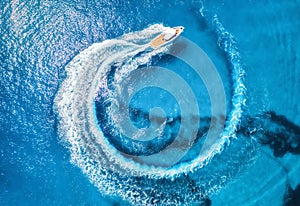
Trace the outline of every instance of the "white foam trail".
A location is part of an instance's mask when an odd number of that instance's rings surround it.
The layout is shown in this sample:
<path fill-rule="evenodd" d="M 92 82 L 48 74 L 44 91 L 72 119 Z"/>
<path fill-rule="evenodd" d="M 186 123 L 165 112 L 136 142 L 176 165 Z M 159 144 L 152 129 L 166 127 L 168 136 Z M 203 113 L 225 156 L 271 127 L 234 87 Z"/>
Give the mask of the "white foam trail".
<path fill-rule="evenodd" d="M 200 176 L 194 179 L 195 186 L 202 185 L 204 189 L 198 195 L 207 195 L 214 190 L 210 184 L 210 180 L 201 179 L 201 173 L 207 174 L 211 172 L 213 176 L 211 178 L 218 182 L 214 187 L 219 187 L 220 185 L 218 181 L 225 182 L 218 179 L 220 174 L 218 167 L 209 166 L 209 172 L 203 166 L 208 164 L 215 155 L 220 153 L 223 149 L 223 143 L 229 140 L 229 136 L 234 135 L 235 130 L 241 114 L 242 107 L 244 99 L 243 77 L 238 78 L 242 73 L 238 66 L 234 67 L 233 73 L 235 85 L 234 107 L 230 117 L 230 122 L 227 127 L 221 142 L 213 147 L 211 152 L 204 157 L 200 157 L 183 167 L 176 167 L 168 169 L 140 164 L 133 160 L 127 158 L 114 148 L 104 136 L 98 125 L 97 119 L 95 115 L 95 106 L 94 99 L 99 88 L 107 86 L 104 82 L 107 80 L 107 74 L 110 70 L 113 64 L 125 64 L 124 68 L 116 72 L 115 87 L 125 77 L 140 65 L 149 62 L 152 56 L 162 53 L 166 48 L 162 48 L 158 50 L 150 51 L 135 59 L 131 59 L 139 53 L 144 51 L 148 47 L 147 43 L 155 36 L 166 28 L 161 25 L 154 25 L 142 31 L 126 34 L 121 39 L 107 40 L 101 43 L 94 44 L 75 57 L 66 67 L 67 77 L 62 84 L 55 99 L 55 109 L 58 115 L 59 121 L 59 133 L 62 141 L 66 143 L 71 152 L 71 159 L 74 164 L 78 165 L 89 178 L 92 183 L 96 185 L 103 194 L 120 196 L 124 199 L 136 204 L 148 204 L 154 199 L 160 198 L 161 203 L 169 204 L 175 204 L 184 201 L 193 201 L 187 199 L 191 197 L 183 191 L 188 191 L 187 186 L 192 180 L 187 179 L 187 174 L 199 172 Z M 161 184 L 161 180 L 169 182 L 175 181 L 174 188 L 168 188 L 167 184 Z M 181 200 L 171 199 L 174 194 L 183 199 Z M 193 198 L 200 198 L 197 194 L 193 194 Z M 152 195 L 163 194 L 154 198 Z M 182 191 L 177 189 L 182 188 Z"/>

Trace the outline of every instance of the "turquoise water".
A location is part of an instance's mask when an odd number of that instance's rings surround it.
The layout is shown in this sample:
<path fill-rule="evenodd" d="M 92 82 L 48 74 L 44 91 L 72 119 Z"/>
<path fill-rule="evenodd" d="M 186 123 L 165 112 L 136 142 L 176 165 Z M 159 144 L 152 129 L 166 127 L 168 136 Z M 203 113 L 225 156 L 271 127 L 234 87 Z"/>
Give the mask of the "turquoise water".
<path fill-rule="evenodd" d="M 0 154 L 0 205 L 110 205 L 123 204 L 194 205 L 270 205 L 299 205 L 300 132 L 299 95 L 298 89 L 300 85 L 299 55 L 300 1 L 281 2 L 274 1 L 190 1 L 135 1 L 126 2 L 50 1 L 4 1 L 0 3 L 0 57 L 1 61 Z M 184 33 L 169 46 L 155 50 L 147 49 L 147 43 L 167 27 L 185 26 Z"/>

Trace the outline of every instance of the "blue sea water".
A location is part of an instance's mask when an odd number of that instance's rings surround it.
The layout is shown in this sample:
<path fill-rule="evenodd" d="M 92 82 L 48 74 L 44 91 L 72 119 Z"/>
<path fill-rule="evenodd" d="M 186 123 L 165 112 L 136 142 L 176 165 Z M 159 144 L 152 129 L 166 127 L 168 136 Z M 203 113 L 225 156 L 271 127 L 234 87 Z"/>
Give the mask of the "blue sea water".
<path fill-rule="evenodd" d="M 258 205 L 299 205 L 300 175 L 300 114 L 299 97 L 300 80 L 300 39 L 298 34 L 300 26 L 300 1 L 294 0 L 285 2 L 273 0 L 255 1 L 111 1 L 23 1 L 14 0 L 0 2 L 0 73 L 1 77 L 0 116 L 0 205 L 100 205 L 149 204 Z M 197 153 L 204 144 L 201 137 L 183 158 L 171 168 L 167 167 L 175 153 L 169 154 L 167 163 L 162 162 L 156 167 L 158 156 L 153 159 L 134 158 L 130 161 L 118 154 L 112 155 L 103 149 L 102 144 L 111 145 L 131 156 L 136 151 L 147 153 L 166 148 L 180 129 L 193 132 L 189 123 L 181 127 L 184 119 L 192 116 L 201 117 L 197 127 L 205 135 L 215 114 L 210 108 L 214 106 L 214 97 L 222 99 L 222 93 L 211 94 L 210 88 L 218 87 L 219 79 L 224 89 L 225 103 L 219 104 L 226 119 L 224 130 L 211 146 L 206 159 Z M 156 85 L 188 94 L 183 83 L 169 81 L 166 73 L 152 67 L 163 67 L 180 76 L 189 84 L 199 106 L 194 108 L 191 100 L 175 103 L 172 97 L 166 102 L 167 93 L 156 88 L 136 93 L 131 102 L 130 120 L 139 128 L 149 127 L 151 118 L 160 123 L 166 118 L 168 123 L 162 140 L 158 137 L 148 144 L 139 143 L 137 151 L 133 143 L 120 133 L 118 125 L 129 126 L 112 102 L 125 100 L 126 92 L 141 84 Z M 183 35 L 169 47 L 152 51 L 144 51 L 143 45 L 165 28 L 179 25 L 185 26 Z M 195 72 L 187 72 L 200 58 L 205 59 L 206 55 L 212 61 L 218 75 L 206 81 L 206 72 L 199 78 Z M 184 53 L 190 45 L 186 39 L 198 46 L 203 51 Z M 112 91 L 120 92 L 122 98 L 111 96 Z M 187 116 L 178 116 L 182 110 L 187 111 Z M 163 113 L 160 109 L 148 111 L 153 107 L 165 108 Z M 136 164 L 145 161 L 153 167 Z M 189 65 L 184 62 L 188 57 Z M 125 82 L 133 79 L 134 83 Z"/>

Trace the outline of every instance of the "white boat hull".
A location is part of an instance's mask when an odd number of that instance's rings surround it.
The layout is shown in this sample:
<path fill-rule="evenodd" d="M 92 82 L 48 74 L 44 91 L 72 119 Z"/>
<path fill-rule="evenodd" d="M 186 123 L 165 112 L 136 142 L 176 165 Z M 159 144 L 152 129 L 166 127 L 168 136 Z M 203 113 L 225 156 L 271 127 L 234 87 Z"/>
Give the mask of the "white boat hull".
<path fill-rule="evenodd" d="M 150 47 L 154 49 L 156 49 L 173 41 L 183 32 L 184 28 L 185 27 L 179 26 L 177 27 L 173 27 L 174 31 L 175 32 L 173 36 L 169 36 L 169 34 L 164 32 L 155 38 L 150 42 Z"/>

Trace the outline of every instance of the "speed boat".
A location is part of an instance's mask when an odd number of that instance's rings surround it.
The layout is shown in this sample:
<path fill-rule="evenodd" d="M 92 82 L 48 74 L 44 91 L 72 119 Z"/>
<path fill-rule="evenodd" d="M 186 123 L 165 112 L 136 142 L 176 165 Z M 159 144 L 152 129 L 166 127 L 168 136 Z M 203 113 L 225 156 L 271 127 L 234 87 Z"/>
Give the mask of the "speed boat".
<path fill-rule="evenodd" d="M 174 40 L 183 32 L 184 28 L 183 26 L 180 26 L 176 27 L 170 28 L 164 31 L 150 42 L 150 47 L 154 49 L 156 49 L 173 41 Z"/>

